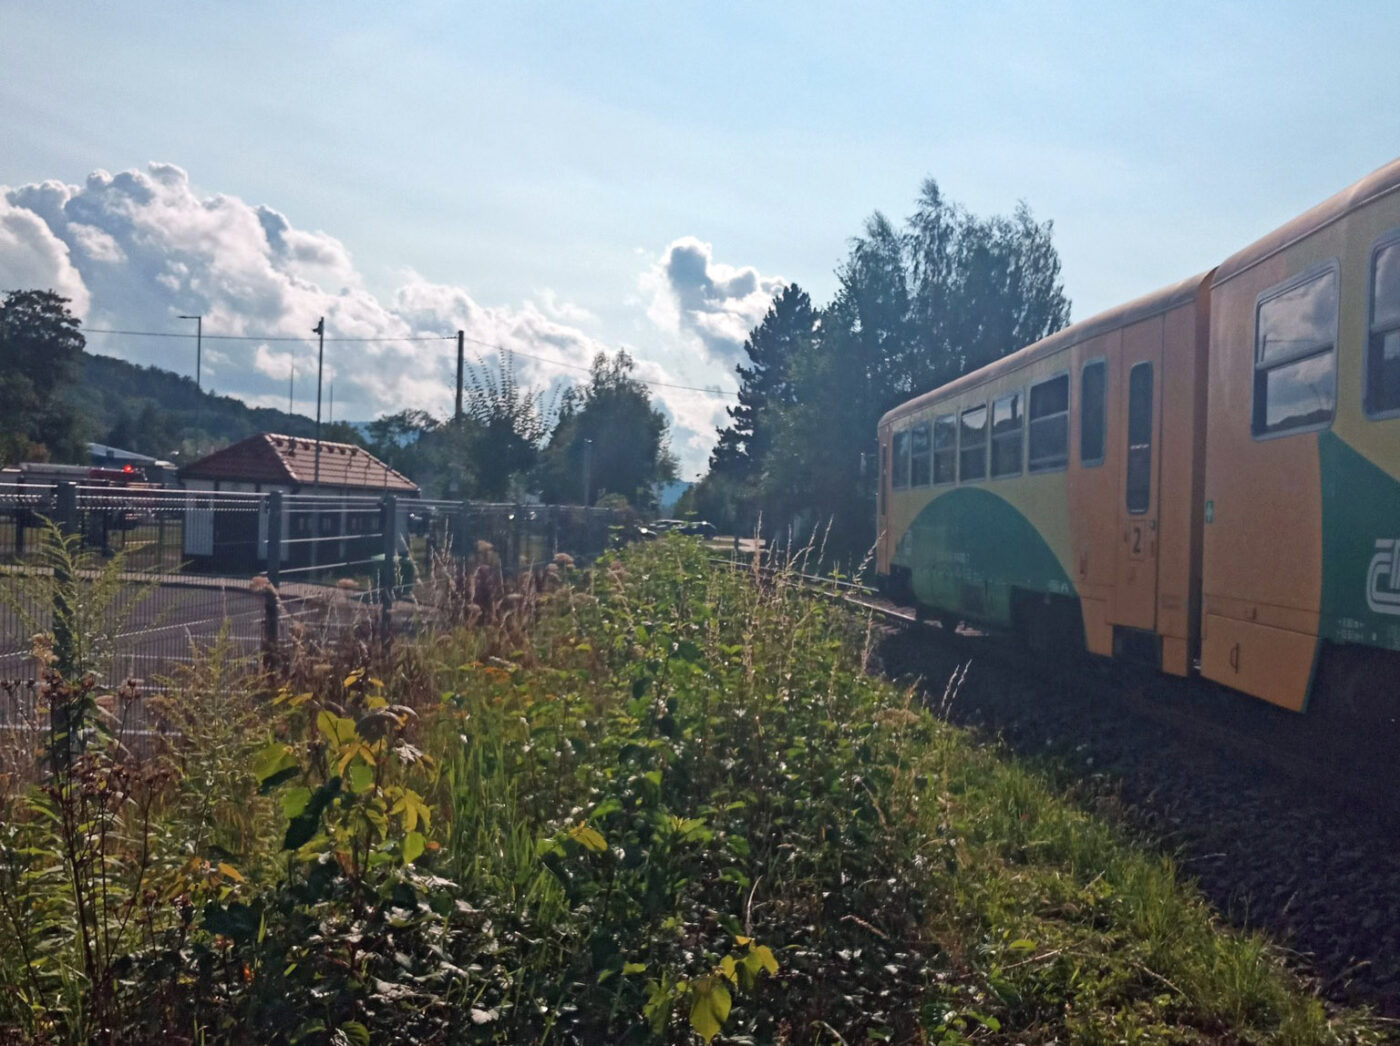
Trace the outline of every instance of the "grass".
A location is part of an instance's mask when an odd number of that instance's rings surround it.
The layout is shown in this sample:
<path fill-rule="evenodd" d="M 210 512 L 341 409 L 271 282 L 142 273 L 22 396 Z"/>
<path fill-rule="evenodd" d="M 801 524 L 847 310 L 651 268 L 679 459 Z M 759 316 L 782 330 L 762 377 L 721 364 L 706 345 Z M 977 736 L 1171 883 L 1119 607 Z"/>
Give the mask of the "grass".
<path fill-rule="evenodd" d="M 121 749 L 119 725 L 102 727 L 60 771 L 28 784 L 13 770 L 0 794 L 0 1023 L 27 1041 L 374 1042 L 1122 1042 L 1363 1043 L 1383 1041 L 1385 1029 L 1362 1013 L 1327 1009 L 1294 978 L 1267 940 L 1227 929 L 1173 866 L 1059 793 L 1046 778 L 985 748 L 919 706 L 914 695 L 866 673 L 871 626 L 777 578 L 713 568 L 699 542 L 669 537 L 580 573 L 563 559 L 523 591 L 507 593 L 488 570 L 437 578 L 440 628 L 386 650 L 352 637 L 336 649 L 300 649 L 279 679 L 233 680 L 217 649 L 173 688 L 166 714 L 179 718 L 183 742 L 143 763 Z M 51 673 L 49 699 L 70 700 L 72 684 Z"/>

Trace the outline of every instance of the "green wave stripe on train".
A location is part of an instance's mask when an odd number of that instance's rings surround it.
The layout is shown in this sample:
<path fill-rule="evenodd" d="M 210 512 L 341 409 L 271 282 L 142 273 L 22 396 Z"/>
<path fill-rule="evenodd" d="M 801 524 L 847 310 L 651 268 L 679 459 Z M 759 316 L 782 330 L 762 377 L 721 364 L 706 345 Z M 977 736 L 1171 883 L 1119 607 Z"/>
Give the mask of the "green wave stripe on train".
<path fill-rule="evenodd" d="M 1318 437 L 1322 493 L 1323 549 L 1323 579 L 1321 625 L 1323 638 L 1339 642 L 1365 644 L 1400 651 L 1400 480 L 1362 455 L 1332 431 L 1323 431 Z"/>
<path fill-rule="evenodd" d="M 1033 523 L 1020 511 L 999 495 L 974 487 L 954 489 L 934 499 L 920 511 L 898 543 L 892 562 L 909 570 L 913 593 L 920 603 L 940 611 L 955 612 L 992 624 L 1012 625 L 1012 589 L 1072 596 L 1076 591 L 1056 554 Z"/>

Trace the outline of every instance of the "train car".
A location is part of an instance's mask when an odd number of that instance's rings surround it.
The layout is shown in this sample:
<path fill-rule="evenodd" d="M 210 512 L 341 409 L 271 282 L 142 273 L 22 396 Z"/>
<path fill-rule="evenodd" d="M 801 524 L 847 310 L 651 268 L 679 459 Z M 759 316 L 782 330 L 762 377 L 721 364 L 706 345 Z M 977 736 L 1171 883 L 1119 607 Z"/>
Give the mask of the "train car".
<path fill-rule="evenodd" d="M 887 588 L 927 613 L 1015 628 L 1035 647 L 1081 642 L 1091 653 L 1145 661 L 1177 676 L 1194 673 L 1298 712 L 1320 691 L 1348 717 L 1392 715 L 1400 663 L 1400 167 L 1396 161 L 1203 274 L 1074 326 L 889 412 L 880 423 L 877 571 Z"/>
<path fill-rule="evenodd" d="M 1191 667 L 1199 598 L 1199 550 L 1208 277 L 1203 274 L 1082 322 L 887 413 L 878 427 L 882 470 L 878 508 L 877 570 L 895 594 L 936 615 L 1018 629 L 1031 646 L 1051 648 L 1066 642 L 1082 643 L 1095 654 L 1138 658 L 1183 676 Z"/>
<path fill-rule="evenodd" d="M 1301 712 L 1319 691 L 1345 716 L 1375 715 L 1400 702 L 1400 376 L 1400 161 L 1395 161 L 1223 262 L 1212 283 L 1203 571 L 1204 585 L 1202 673 L 1210 679 Z"/>

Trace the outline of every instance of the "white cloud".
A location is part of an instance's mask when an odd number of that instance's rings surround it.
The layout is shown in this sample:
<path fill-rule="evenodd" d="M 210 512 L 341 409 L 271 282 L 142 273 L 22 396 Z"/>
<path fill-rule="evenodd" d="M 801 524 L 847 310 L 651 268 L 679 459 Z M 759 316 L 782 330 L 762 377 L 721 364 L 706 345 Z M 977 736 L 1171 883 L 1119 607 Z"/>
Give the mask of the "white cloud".
<path fill-rule="evenodd" d="M 553 288 L 545 288 L 537 292 L 540 307 L 551 317 L 562 322 L 578 325 L 587 324 L 596 324 L 600 321 L 596 315 L 587 309 L 573 303 L 560 300 Z"/>
<path fill-rule="evenodd" d="M 731 367 L 740 360 L 742 345 L 749 331 L 760 322 L 784 282 L 780 277 L 763 277 L 754 267 L 736 267 L 714 261 L 712 246 L 690 235 L 674 240 L 641 280 L 643 291 L 649 293 L 648 315 L 661 330 L 692 337 L 708 360 Z"/>
<path fill-rule="evenodd" d="M 456 370 L 455 331 L 465 330 L 469 360 L 490 360 L 501 346 L 514 352 L 517 374 L 527 385 L 581 380 L 595 354 L 619 347 L 590 332 L 602 324 L 597 316 L 544 287 L 518 305 L 483 306 L 464 287 L 440 284 L 404 269 L 397 289 L 382 298 L 369 291 L 346 245 L 329 233 L 298 228 L 282 212 L 225 194 L 199 195 L 183 168 L 154 162 L 143 170 L 95 171 L 82 186 L 50 181 L 0 189 L 0 288 L 51 287 L 70 298 L 87 326 L 168 332 L 189 330 L 190 344 L 180 339 L 90 335 L 89 350 L 189 373 L 193 371 L 193 323 L 180 314 L 203 315 L 205 384 L 257 404 L 285 407 L 288 374 L 295 365 L 297 410 L 314 409 L 316 356 L 312 327 L 324 315 L 328 338 L 405 339 L 326 342 L 325 374 L 336 381 L 336 417 L 357 419 L 412 407 L 446 415 L 453 402 Z M 669 335 L 633 351 L 640 379 L 667 384 L 705 384 L 684 374 L 700 373 L 732 389 L 732 366 L 749 329 L 761 318 L 782 281 L 713 261 L 710 245 L 686 236 L 673 242 L 642 277 L 648 316 Z M 673 442 L 688 477 L 702 466 L 729 401 L 700 392 L 658 387 L 655 396 L 674 422 Z M 210 335 L 268 336 L 268 341 L 220 341 Z"/>
<path fill-rule="evenodd" d="M 72 264 L 68 246 L 53 234 L 40 217 L 28 210 L 14 206 L 0 196 L 0 290 L 38 289 L 52 290 L 70 299 L 75 313 L 83 316 L 89 308 L 89 295 L 78 272 Z"/>

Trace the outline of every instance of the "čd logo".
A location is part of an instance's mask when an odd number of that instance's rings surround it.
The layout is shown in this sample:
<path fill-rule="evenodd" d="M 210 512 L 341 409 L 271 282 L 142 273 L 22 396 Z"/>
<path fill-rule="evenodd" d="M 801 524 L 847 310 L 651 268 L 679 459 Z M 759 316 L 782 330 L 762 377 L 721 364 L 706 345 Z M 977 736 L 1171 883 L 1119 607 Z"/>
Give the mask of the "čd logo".
<path fill-rule="evenodd" d="M 1376 552 L 1370 563 L 1367 582 L 1367 604 L 1373 612 L 1400 616 L 1400 539 L 1381 539 L 1376 541 Z"/>

